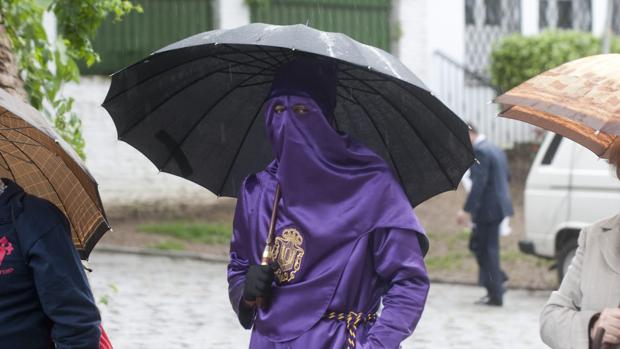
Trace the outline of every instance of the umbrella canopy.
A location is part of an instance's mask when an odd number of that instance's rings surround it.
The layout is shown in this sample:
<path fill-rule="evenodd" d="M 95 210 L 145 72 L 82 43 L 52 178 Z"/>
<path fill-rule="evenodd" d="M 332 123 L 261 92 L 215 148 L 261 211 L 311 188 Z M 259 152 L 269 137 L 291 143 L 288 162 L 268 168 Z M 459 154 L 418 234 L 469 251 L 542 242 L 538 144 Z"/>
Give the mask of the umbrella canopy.
<path fill-rule="evenodd" d="M 604 157 L 607 149 L 620 133 L 620 54 L 605 54 L 575 60 L 540 74 L 536 76 L 496 98 L 495 102 L 504 106 L 501 116 L 527 122 L 567 137 L 587 147 L 599 156 Z"/>
<path fill-rule="evenodd" d="M 11 179 L 32 195 L 46 199 L 58 207 L 66 216 L 70 224 L 73 241 L 82 258 L 86 259 L 96 243 L 109 228 L 95 181 L 72 148 L 54 131 L 49 121 L 35 109 L 0 88 L 0 177 Z"/>
<path fill-rule="evenodd" d="M 274 158 L 265 130 L 262 108 L 268 96 L 275 72 L 283 64 L 300 55 L 309 55 L 334 62 L 338 67 L 338 101 L 335 113 L 335 128 L 347 133 L 379 154 L 390 164 L 413 205 L 441 192 L 456 188 L 463 174 L 473 161 L 473 153 L 466 125 L 431 93 L 415 75 L 394 57 L 385 51 L 360 43 L 343 34 L 323 32 L 303 25 L 281 26 L 256 23 L 229 30 L 217 30 L 195 35 L 163 48 L 141 61 L 113 75 L 111 87 L 103 104 L 115 122 L 119 138 L 141 151 L 162 171 L 178 175 L 198 183 L 218 195 L 235 196 L 243 180 L 248 174 L 260 171 Z"/>

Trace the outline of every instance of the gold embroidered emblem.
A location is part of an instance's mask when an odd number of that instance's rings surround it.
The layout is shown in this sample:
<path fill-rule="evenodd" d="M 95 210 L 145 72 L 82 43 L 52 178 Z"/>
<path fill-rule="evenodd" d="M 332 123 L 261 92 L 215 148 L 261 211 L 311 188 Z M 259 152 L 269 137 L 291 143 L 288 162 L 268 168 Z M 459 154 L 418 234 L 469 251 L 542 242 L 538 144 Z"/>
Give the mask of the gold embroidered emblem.
<path fill-rule="evenodd" d="M 275 276 L 280 283 L 284 283 L 292 281 L 295 277 L 295 274 L 299 271 L 305 251 L 301 246 L 303 241 L 303 238 L 299 231 L 293 228 L 288 228 L 283 231 L 281 236 L 275 238 L 274 244 L 272 248 L 272 256 L 278 264 L 278 268 L 275 272 Z"/>

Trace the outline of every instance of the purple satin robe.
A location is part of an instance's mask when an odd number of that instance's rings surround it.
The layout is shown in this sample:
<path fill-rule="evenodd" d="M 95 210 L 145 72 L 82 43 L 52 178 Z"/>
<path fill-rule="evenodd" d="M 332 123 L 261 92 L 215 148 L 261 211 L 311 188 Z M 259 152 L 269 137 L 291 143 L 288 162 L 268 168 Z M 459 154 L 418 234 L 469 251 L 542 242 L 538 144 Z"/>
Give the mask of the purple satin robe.
<path fill-rule="evenodd" d="M 382 297 L 384 307 L 378 320 L 372 324 L 362 324 L 358 327 L 356 348 L 366 349 L 375 348 L 397 349 L 402 341 L 412 334 L 422 314 L 429 287 L 429 283 L 418 241 L 412 238 L 412 232 L 398 229 L 376 231 L 361 239 L 348 260 L 347 265 L 329 306 L 330 309 L 344 312 L 350 309 L 358 309 L 367 313 L 375 312 L 378 308 Z M 309 330 L 294 340 L 283 342 L 274 342 L 254 329 L 251 338 L 249 349 L 343 348 L 347 335 L 345 322 L 325 319 L 321 319 Z M 241 243 L 238 239 L 244 239 L 238 231 L 233 238 L 233 259 L 229 268 L 230 292 L 231 301 L 237 312 L 243 291 L 243 281 L 244 275 L 238 268 L 247 268 L 247 261 L 240 260 L 234 250 L 234 246 Z M 303 316 L 303 305 L 300 305 L 300 316 Z"/>
<path fill-rule="evenodd" d="M 400 342 L 410 334 L 421 316 L 428 289 L 428 280 L 422 259 L 428 247 L 427 239 L 402 190 L 385 161 L 365 147 L 333 129 L 329 121 L 335 105 L 336 74 L 330 64 L 318 64 L 301 59 L 285 65 L 277 74 L 273 84 L 271 98 L 266 107 L 265 121 L 276 159 L 267 169 L 246 179 L 241 188 L 235 216 L 228 273 L 230 298 L 234 309 L 239 314 L 246 272 L 250 264 L 259 264 L 265 244 L 276 185 L 280 185 L 282 193 L 276 223 L 275 238 L 271 244 L 275 260 L 279 263 L 269 308 L 256 310 L 250 348 L 344 348 L 347 335 L 345 322 L 323 319 L 328 312 L 360 312 L 371 314 L 377 311 L 382 297 L 385 308 L 375 324 L 358 325 L 356 340 L 362 348 L 398 348 Z M 303 113 L 295 106 L 305 105 Z"/>

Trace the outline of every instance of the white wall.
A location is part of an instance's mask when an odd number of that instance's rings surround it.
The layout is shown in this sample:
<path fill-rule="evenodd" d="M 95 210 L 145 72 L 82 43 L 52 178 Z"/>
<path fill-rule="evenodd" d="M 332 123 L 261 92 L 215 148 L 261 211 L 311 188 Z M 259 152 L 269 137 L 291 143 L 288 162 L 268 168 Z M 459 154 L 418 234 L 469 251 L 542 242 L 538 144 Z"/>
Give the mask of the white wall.
<path fill-rule="evenodd" d="M 540 0 L 521 0 L 521 27 L 523 35 L 535 35 L 539 33 L 539 10 Z"/>
<path fill-rule="evenodd" d="M 602 36 L 604 32 L 605 28 L 606 15 L 607 15 L 608 0 L 592 0 L 592 32 L 598 36 Z"/>
<path fill-rule="evenodd" d="M 433 59 L 434 52 L 439 51 L 443 52 L 459 62 L 464 62 L 465 25 L 464 20 L 464 0 L 400 0 L 398 21 L 401 29 L 401 34 L 398 50 L 400 60 L 412 70 L 432 90 L 436 90 L 438 86 L 438 76 L 435 69 Z"/>
<path fill-rule="evenodd" d="M 244 0 L 218 0 L 216 3 L 216 12 L 217 10 L 219 28 L 224 29 L 229 29 L 241 26 L 250 23 L 250 11 Z"/>

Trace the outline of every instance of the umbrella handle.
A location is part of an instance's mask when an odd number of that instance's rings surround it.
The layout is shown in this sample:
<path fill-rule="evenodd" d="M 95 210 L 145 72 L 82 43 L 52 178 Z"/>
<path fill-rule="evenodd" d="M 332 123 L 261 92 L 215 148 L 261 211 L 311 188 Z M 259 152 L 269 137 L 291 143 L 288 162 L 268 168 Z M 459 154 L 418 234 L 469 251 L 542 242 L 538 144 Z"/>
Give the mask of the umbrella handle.
<path fill-rule="evenodd" d="M 270 247 L 274 232 L 277 215 L 278 205 L 281 195 L 280 186 L 278 182 L 276 189 L 272 211 L 269 229 L 265 248 L 262 255 L 261 261 L 261 265 L 269 265 L 272 261 L 272 256 Z M 268 306 L 267 300 L 262 297 L 257 297 L 256 301 L 256 305 L 260 308 L 266 309 Z"/>
<path fill-rule="evenodd" d="M 603 349 L 603 337 L 605 334 L 605 330 L 601 328 L 599 328 L 597 332 L 596 330 L 596 336 L 595 334 L 594 339 L 592 342 L 592 349 Z"/>

